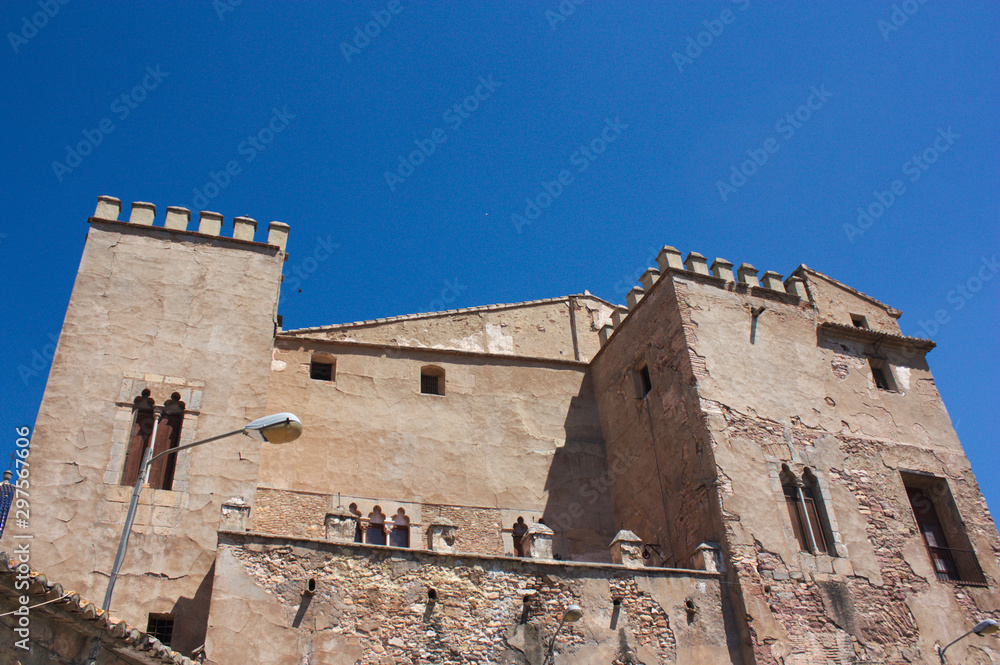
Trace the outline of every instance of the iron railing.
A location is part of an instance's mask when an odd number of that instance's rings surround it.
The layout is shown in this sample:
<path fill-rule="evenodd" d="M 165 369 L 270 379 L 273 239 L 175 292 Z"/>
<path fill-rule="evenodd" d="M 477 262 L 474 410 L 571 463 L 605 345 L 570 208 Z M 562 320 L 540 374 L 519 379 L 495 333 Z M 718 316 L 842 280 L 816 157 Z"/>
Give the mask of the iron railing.
<path fill-rule="evenodd" d="M 980 565 L 973 551 L 936 547 L 928 547 L 930 555 L 938 580 L 957 584 L 977 586 L 987 586 L 987 581 Z"/>

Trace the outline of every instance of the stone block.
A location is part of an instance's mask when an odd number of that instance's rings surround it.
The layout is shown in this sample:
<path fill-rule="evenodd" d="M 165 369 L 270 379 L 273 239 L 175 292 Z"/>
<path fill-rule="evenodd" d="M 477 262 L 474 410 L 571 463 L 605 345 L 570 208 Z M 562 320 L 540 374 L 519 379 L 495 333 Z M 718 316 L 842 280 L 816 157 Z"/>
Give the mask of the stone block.
<path fill-rule="evenodd" d="M 440 517 L 432 520 L 427 531 L 428 535 L 428 546 L 432 551 L 444 553 L 451 553 L 455 552 L 457 541 L 457 527 L 447 518 Z"/>
<path fill-rule="evenodd" d="M 357 516 L 341 505 L 326 514 L 324 522 L 325 526 L 325 539 L 329 541 L 343 543 L 354 543 L 357 525 Z"/>
<path fill-rule="evenodd" d="M 633 309 L 643 297 L 644 293 L 643 289 L 640 287 L 633 287 L 627 294 L 626 298 L 629 310 Z"/>
<path fill-rule="evenodd" d="M 200 214 L 200 219 L 198 231 L 203 234 L 212 235 L 219 235 L 223 224 L 223 216 L 219 213 L 208 211 L 202 211 Z"/>
<path fill-rule="evenodd" d="M 268 233 L 268 238 L 267 243 L 278 247 L 284 252 L 286 245 L 290 227 L 286 224 L 277 221 L 273 221 L 269 224 Z"/>
<path fill-rule="evenodd" d="M 117 221 L 121 208 L 121 203 L 119 199 L 109 196 L 100 196 L 93 216 L 96 218 Z"/>
<path fill-rule="evenodd" d="M 240 240 L 253 241 L 257 223 L 254 219 L 244 216 L 234 218 L 234 227 L 233 238 Z"/>
<path fill-rule="evenodd" d="M 617 307 L 612 314 L 611 318 L 613 326 L 617 329 L 621 323 L 626 317 L 628 313 L 628 308 Z"/>
<path fill-rule="evenodd" d="M 133 202 L 132 205 L 129 223 L 141 225 L 152 225 L 156 214 L 156 205 L 146 202 Z"/>
<path fill-rule="evenodd" d="M 762 283 L 765 288 L 776 291 L 784 292 L 784 286 L 782 281 L 782 277 L 780 274 L 773 271 L 766 271 L 762 277 Z"/>
<path fill-rule="evenodd" d="M 610 325 L 605 325 L 600 329 L 599 334 L 599 339 L 601 346 L 607 343 L 614 331 L 614 327 Z"/>
<path fill-rule="evenodd" d="M 795 276 L 790 276 L 785 280 L 784 284 L 786 292 L 802 299 L 807 299 L 808 295 L 806 291 L 804 280 L 802 278 Z"/>
<path fill-rule="evenodd" d="M 685 268 L 689 271 L 704 275 L 709 275 L 709 273 L 706 257 L 696 252 L 690 252 L 685 262 Z"/>
<path fill-rule="evenodd" d="M 660 251 L 656 260 L 661 274 L 666 272 L 669 269 L 684 269 L 684 264 L 681 257 L 681 253 L 673 247 L 669 246 L 664 246 Z"/>
<path fill-rule="evenodd" d="M 723 573 L 725 570 L 721 546 L 716 541 L 706 541 L 697 547 L 692 562 L 695 569 L 702 570 L 714 573 Z"/>
<path fill-rule="evenodd" d="M 527 550 L 529 558 L 542 559 L 553 559 L 553 539 L 554 533 L 552 529 L 541 523 L 533 523 L 529 527 L 527 532 L 524 537 L 527 544 Z"/>
<path fill-rule="evenodd" d="M 241 498 L 232 498 L 223 503 L 221 507 L 221 515 L 220 530 L 235 531 L 246 531 L 249 524 L 250 506 Z"/>
<path fill-rule="evenodd" d="M 659 279 L 660 273 L 657 269 L 649 268 L 643 274 L 640 279 L 644 291 L 648 292 L 652 287 L 655 282 Z"/>
<path fill-rule="evenodd" d="M 166 211 L 166 216 L 164 226 L 166 228 L 176 230 L 186 230 L 190 219 L 190 210 L 183 207 L 169 206 Z"/>
<path fill-rule="evenodd" d="M 711 268 L 712 275 L 730 282 L 734 281 L 734 278 L 732 270 L 733 264 L 725 259 L 717 258 L 713 262 Z"/>
<path fill-rule="evenodd" d="M 612 562 L 618 564 L 631 568 L 640 568 L 644 567 L 642 555 L 642 541 L 637 535 L 630 531 L 626 530 L 620 530 L 609 546 Z"/>
<path fill-rule="evenodd" d="M 741 284 L 745 284 L 750 287 L 759 287 L 760 283 L 757 276 L 758 270 L 749 263 L 742 263 L 737 269 L 737 279 Z"/>

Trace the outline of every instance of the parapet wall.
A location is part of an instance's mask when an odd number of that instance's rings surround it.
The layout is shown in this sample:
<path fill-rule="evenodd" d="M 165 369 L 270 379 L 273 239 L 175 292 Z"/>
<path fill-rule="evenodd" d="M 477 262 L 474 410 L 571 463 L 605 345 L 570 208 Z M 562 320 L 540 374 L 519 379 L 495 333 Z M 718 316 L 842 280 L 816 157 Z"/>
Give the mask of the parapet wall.
<path fill-rule="evenodd" d="M 178 231 L 188 231 L 191 220 L 191 211 L 183 207 L 168 206 L 162 228 Z M 209 211 L 201 211 L 197 229 L 191 231 L 206 236 L 219 236 L 225 221 L 222 214 Z M 93 218 L 117 222 L 121 211 L 121 201 L 117 198 L 109 196 L 99 196 Z M 153 226 L 156 215 L 156 205 L 148 202 L 133 202 L 128 223 L 138 225 Z M 258 222 L 250 217 L 241 216 L 233 218 L 233 232 L 232 239 L 250 242 L 254 242 Z M 266 244 L 275 246 L 284 252 L 286 245 L 290 226 L 281 222 L 273 221 L 268 226 Z"/>

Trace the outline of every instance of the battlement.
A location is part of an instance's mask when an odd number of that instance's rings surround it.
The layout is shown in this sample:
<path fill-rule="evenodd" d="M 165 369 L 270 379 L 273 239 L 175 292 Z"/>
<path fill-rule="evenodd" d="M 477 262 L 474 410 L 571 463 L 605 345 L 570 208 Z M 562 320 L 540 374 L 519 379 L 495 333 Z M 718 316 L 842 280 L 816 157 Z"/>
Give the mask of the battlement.
<path fill-rule="evenodd" d="M 170 230 L 220 237 L 224 221 L 223 214 L 209 211 L 201 211 L 197 229 L 189 229 L 191 218 L 191 211 L 183 207 L 168 206 L 166 210 L 166 214 L 162 228 Z M 156 204 L 136 201 L 132 203 L 131 212 L 127 223 L 145 226 L 153 226 L 156 214 Z M 111 196 L 99 196 L 93 218 L 117 222 L 121 211 L 121 200 Z M 249 217 L 241 216 L 233 219 L 233 239 L 253 243 L 257 227 L 257 221 Z M 281 251 L 285 251 L 290 227 L 286 224 L 273 220 L 268 226 L 267 240 L 265 244 L 278 247 Z"/>
<path fill-rule="evenodd" d="M 749 263 L 742 263 L 733 271 L 734 264 L 723 258 L 715 258 L 710 266 L 705 256 L 691 251 L 683 261 L 681 252 L 672 246 L 663 246 L 657 257 L 657 267 L 647 269 L 640 278 L 640 286 L 633 287 L 626 296 L 627 307 L 617 308 L 610 321 L 599 330 L 599 339 L 603 346 L 636 308 L 644 297 L 662 277 L 673 273 L 697 277 L 706 283 L 713 283 L 722 288 L 736 287 L 762 295 L 778 295 L 793 302 L 808 299 L 804 279 L 794 274 L 783 280 L 781 274 L 768 270 L 758 277 L 759 270 Z"/>

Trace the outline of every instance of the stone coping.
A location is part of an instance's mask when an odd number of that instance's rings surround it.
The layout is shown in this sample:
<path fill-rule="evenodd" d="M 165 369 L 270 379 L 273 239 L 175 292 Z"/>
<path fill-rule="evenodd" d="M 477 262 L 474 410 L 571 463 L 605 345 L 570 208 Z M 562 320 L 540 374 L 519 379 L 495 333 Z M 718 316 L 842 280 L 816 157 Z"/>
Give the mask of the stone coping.
<path fill-rule="evenodd" d="M 668 268 L 659 273 L 659 278 L 635 305 L 627 308 L 627 312 L 619 325 L 614 327 L 608 342 L 604 343 L 590 361 L 592 363 L 600 356 L 620 329 L 624 327 L 631 318 L 634 311 L 638 310 L 649 298 L 649 294 L 668 278 L 679 277 L 695 282 L 750 295 L 798 307 L 807 306 L 812 307 L 811 303 L 802 299 L 796 295 L 785 292 L 772 290 L 762 286 L 752 286 L 736 281 L 732 281 L 712 275 L 706 275 L 682 268 Z"/>
<path fill-rule="evenodd" d="M 581 572 L 592 571 L 627 572 L 632 575 L 639 574 L 662 577 L 692 577 L 710 579 L 721 579 L 723 574 L 701 570 L 655 567 L 630 568 L 620 564 L 607 563 L 533 559 L 529 558 L 467 553 L 446 553 L 423 549 L 373 545 L 361 543 L 339 543 L 327 540 L 249 532 L 230 531 L 219 529 L 219 544 L 240 545 L 253 544 L 301 547 L 317 550 L 338 551 L 358 555 L 382 554 L 387 557 L 402 558 L 459 565 L 466 561 L 476 564 L 498 564 L 528 568 L 537 568 L 548 572 L 563 569 Z"/>
<path fill-rule="evenodd" d="M 195 231 L 168 228 L 163 226 L 143 225 L 122 221 L 91 217 L 87 222 L 93 226 L 105 225 L 112 228 L 136 232 L 153 230 L 158 232 L 214 241 L 242 248 L 262 250 L 275 250 L 283 254 L 287 254 L 276 245 L 254 241 L 250 241 L 226 236 L 206 234 Z"/>
<path fill-rule="evenodd" d="M 382 318 L 322 326 L 310 327 L 284 331 L 287 334 L 329 332 L 353 328 L 366 327 L 388 323 L 419 319 L 449 317 L 457 314 L 476 313 L 497 310 L 521 308 L 561 302 L 567 302 L 575 298 L 591 298 L 614 309 L 615 305 L 586 291 L 585 293 L 513 303 L 495 304 L 423 313 L 415 313 Z"/>
<path fill-rule="evenodd" d="M 819 331 L 831 337 L 841 338 L 889 346 L 894 348 L 913 349 L 928 352 L 936 347 L 936 343 L 932 340 L 902 335 L 889 331 L 870 329 L 832 322 L 826 322 L 819 325 Z"/>
<path fill-rule="evenodd" d="M 403 352 L 456 355 L 458 356 L 500 359 L 513 362 L 518 361 L 535 364 L 553 364 L 574 366 L 583 369 L 589 367 L 590 362 L 568 358 L 550 358 L 538 356 L 520 355 L 509 353 L 496 353 L 484 351 L 476 351 L 439 347 L 402 345 L 373 342 L 365 342 L 348 339 L 332 339 L 309 336 L 309 333 L 302 334 L 289 334 L 290 331 L 281 331 L 275 335 L 275 339 L 303 342 L 312 342 L 324 344 L 349 346 L 362 348 L 381 349 Z M 291 331 L 297 333 L 302 331 Z"/>

